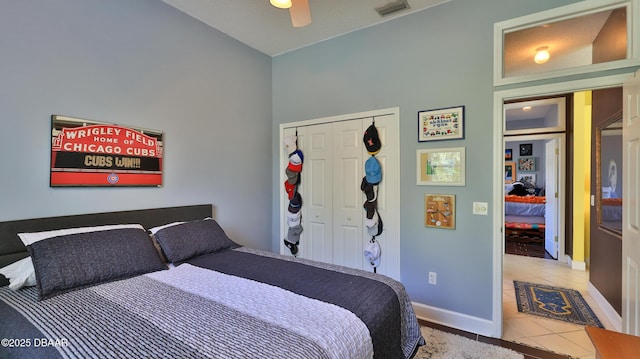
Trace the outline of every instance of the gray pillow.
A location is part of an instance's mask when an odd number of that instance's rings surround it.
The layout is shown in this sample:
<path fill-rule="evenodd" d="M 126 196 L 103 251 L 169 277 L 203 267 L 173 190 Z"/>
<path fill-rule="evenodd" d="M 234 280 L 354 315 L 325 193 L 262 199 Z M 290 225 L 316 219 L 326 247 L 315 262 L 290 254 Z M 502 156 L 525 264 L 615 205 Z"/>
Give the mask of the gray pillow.
<path fill-rule="evenodd" d="M 236 243 L 231 240 L 215 220 L 209 218 L 207 219 L 174 224 L 157 230 L 152 230 L 155 239 L 159 244 L 168 260 L 174 263 L 179 263 L 200 255 L 219 252 L 225 250 L 239 247 Z"/>
<path fill-rule="evenodd" d="M 121 228 L 89 232 L 65 234 L 36 241 L 27 246 L 35 269 L 39 299 L 43 300 L 70 291 L 120 279 L 128 278 L 150 272 L 167 269 L 157 252 L 149 236 L 141 226 L 140 228 Z"/>

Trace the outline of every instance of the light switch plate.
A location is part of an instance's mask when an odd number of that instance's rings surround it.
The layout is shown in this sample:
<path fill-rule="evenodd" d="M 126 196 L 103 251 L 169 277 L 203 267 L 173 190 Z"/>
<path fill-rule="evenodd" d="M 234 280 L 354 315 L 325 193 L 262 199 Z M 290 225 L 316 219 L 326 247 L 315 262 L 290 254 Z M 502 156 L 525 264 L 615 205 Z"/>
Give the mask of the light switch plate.
<path fill-rule="evenodd" d="M 488 203 L 486 202 L 473 202 L 473 214 L 476 215 L 488 215 Z"/>

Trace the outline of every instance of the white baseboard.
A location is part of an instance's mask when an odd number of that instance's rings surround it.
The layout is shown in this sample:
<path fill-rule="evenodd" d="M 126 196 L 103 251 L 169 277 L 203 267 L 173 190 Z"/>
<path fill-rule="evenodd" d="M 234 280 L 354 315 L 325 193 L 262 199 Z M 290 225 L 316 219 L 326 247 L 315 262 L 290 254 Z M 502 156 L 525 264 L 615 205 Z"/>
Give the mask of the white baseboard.
<path fill-rule="evenodd" d="M 613 326 L 615 331 L 622 332 L 622 318 L 593 284 L 589 280 L 587 290 L 596 302 L 608 320 Z M 611 329 L 610 327 L 606 329 Z"/>
<path fill-rule="evenodd" d="M 421 303 L 411 302 L 417 317 L 419 319 L 447 326 L 453 328 L 482 335 L 488 337 L 492 337 L 492 333 L 495 331 L 493 323 L 491 320 L 476 317 L 435 307 L 429 306 Z"/>
<path fill-rule="evenodd" d="M 571 269 L 574 270 L 586 271 L 587 265 L 586 267 L 586 262 L 582 261 L 574 261 L 569 255 L 568 258 L 568 263 Z"/>

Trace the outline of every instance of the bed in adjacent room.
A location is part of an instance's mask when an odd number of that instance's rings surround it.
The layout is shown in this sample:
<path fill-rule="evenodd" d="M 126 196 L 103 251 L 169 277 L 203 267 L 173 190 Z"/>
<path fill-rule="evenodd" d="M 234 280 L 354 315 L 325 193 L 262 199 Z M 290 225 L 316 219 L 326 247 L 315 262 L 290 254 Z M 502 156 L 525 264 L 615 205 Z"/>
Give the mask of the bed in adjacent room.
<path fill-rule="evenodd" d="M 33 358 L 123 357 L 276 358 L 411 358 L 423 341 L 415 314 L 403 284 L 383 275 L 242 247 L 227 237 L 212 215 L 212 205 L 190 206 L 0 222 L 0 273 L 11 278 L 10 283 L 0 275 L 0 337 L 9 339 L 0 348 L 0 357 Z"/>
<path fill-rule="evenodd" d="M 505 218 L 504 222 L 505 230 L 506 245 L 514 251 L 520 251 L 523 244 L 528 245 L 541 246 L 541 251 L 534 251 L 538 257 L 540 253 L 544 256 L 545 214 L 546 196 L 540 195 L 543 191 L 538 188 L 523 189 L 519 192 L 517 188 L 513 185 L 509 185 L 505 190 L 505 206 L 504 210 Z"/>

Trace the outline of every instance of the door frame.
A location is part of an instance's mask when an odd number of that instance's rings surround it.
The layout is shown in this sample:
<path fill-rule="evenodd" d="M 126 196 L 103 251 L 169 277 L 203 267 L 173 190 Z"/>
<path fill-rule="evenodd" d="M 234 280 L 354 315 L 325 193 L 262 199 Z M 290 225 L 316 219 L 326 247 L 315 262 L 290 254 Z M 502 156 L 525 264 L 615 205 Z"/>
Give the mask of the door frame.
<path fill-rule="evenodd" d="M 388 108 L 368 111 L 286 123 L 279 124 L 279 144 L 283 143 L 286 129 L 336 122 L 362 119 L 372 117 L 392 116 L 393 125 L 398 137 L 395 147 L 392 152 L 398 156 L 385 163 L 385 178 L 396 176 L 396 182 L 400 184 L 400 107 L 394 107 Z M 397 239 L 384 244 L 383 252 L 392 264 L 384 274 L 401 282 L 400 267 L 400 206 L 399 199 L 397 208 L 390 208 L 386 209 L 384 230 L 386 238 L 392 238 Z M 280 178 L 278 183 L 282 183 L 286 180 L 285 169 L 287 162 L 287 155 L 279 145 L 279 173 Z M 281 184 L 279 190 L 279 213 L 286 213 L 288 202 L 284 188 Z M 387 195 L 400 199 L 400 186 L 386 186 Z M 287 229 L 286 218 L 280 218 L 280 238 L 286 237 Z M 281 254 L 289 253 L 280 239 L 278 245 Z M 301 233 L 301 243 L 304 239 L 305 232 Z"/>
<path fill-rule="evenodd" d="M 502 306 L 503 280 L 504 231 L 503 233 L 504 206 L 497 205 L 503 202 L 504 183 L 503 172 L 504 150 L 504 130 L 503 105 L 505 101 L 521 98 L 552 95 L 558 95 L 564 93 L 620 86 L 633 75 L 632 71 L 623 74 L 547 84 L 503 90 L 494 90 L 493 104 L 493 204 L 493 228 L 492 232 L 493 242 L 493 311 L 492 319 L 493 327 L 493 337 L 502 338 Z"/>

